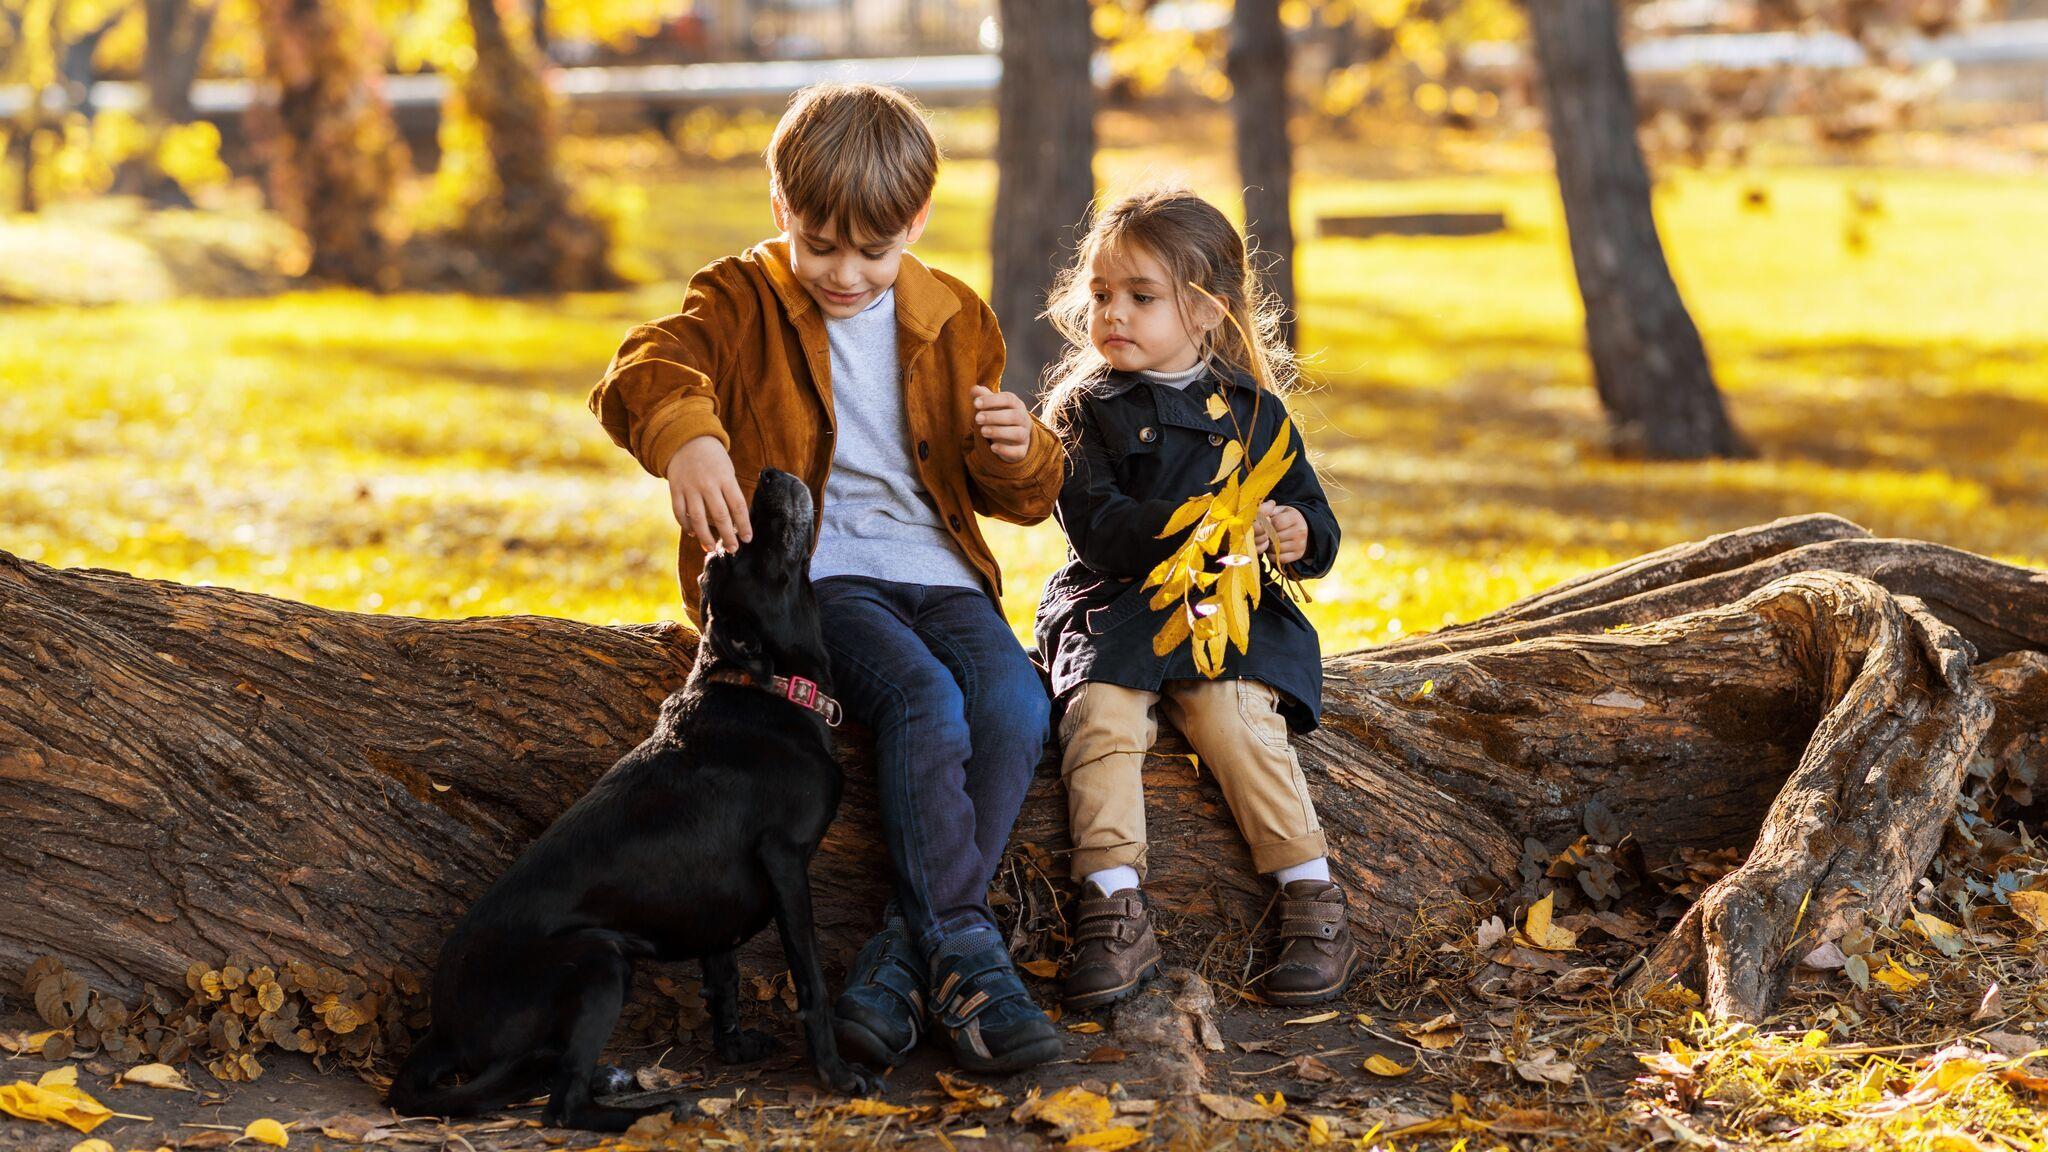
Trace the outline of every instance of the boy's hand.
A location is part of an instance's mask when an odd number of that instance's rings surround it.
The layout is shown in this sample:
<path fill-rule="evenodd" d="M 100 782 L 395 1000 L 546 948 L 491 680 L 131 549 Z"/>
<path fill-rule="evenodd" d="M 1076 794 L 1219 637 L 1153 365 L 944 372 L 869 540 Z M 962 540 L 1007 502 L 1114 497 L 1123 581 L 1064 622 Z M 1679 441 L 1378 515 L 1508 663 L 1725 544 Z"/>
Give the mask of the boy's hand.
<path fill-rule="evenodd" d="M 976 425 L 996 456 L 1007 463 L 1019 463 L 1028 455 L 1032 434 L 1032 422 L 1023 400 L 1015 394 L 995 391 L 977 384 L 973 389 Z"/>
<path fill-rule="evenodd" d="M 737 482 L 729 453 L 716 437 L 707 435 L 688 440 L 669 460 L 665 472 L 671 495 L 673 513 L 685 532 L 707 552 L 718 546 L 732 552 L 740 543 L 750 541 L 752 535 L 747 502 Z"/>
<path fill-rule="evenodd" d="M 1261 505 L 1259 516 L 1255 524 L 1255 547 L 1262 552 L 1271 550 L 1274 560 L 1282 565 L 1294 563 L 1305 555 L 1308 542 L 1308 528 L 1305 518 L 1298 508 L 1288 505 L 1281 505 L 1269 500 Z"/>

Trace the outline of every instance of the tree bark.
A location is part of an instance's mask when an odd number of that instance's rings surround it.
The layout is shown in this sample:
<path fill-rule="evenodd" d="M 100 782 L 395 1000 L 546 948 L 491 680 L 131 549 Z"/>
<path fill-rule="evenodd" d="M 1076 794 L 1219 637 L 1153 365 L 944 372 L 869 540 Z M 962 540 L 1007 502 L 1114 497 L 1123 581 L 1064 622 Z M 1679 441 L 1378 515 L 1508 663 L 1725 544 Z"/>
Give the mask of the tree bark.
<path fill-rule="evenodd" d="M 1245 223 L 1265 285 L 1277 298 L 1284 312 L 1282 330 L 1288 345 L 1294 346 L 1296 330 L 1295 246 L 1291 215 L 1292 149 L 1289 132 L 1288 51 L 1277 0 L 1235 0 L 1232 10 L 1231 40 L 1226 58 L 1238 166 L 1244 189 Z"/>
<path fill-rule="evenodd" d="M 1573 838 L 1596 802 L 1648 852 L 1746 847 L 1748 860 L 1712 887 L 1649 956 L 1640 979 L 1677 978 L 1701 988 L 1716 1015 L 1755 1019 L 1768 1011 L 1795 959 L 1866 918 L 1889 923 L 1902 913 L 1962 798 L 1988 819 L 1999 804 L 2025 803 L 2048 758 L 2048 575 L 1921 542 L 1877 539 L 1834 517 L 1803 517 L 1690 544 L 1582 578 L 1457 629 L 1328 659 L 1325 724 L 1298 744 L 1359 932 L 1381 946 L 1412 933 L 1419 912 L 1467 897 L 1495 903 L 1517 886 L 1524 839 Z M 651 728 L 658 703 L 684 680 L 693 637 L 672 626 L 609 628 L 531 617 L 436 621 L 333 612 L 245 593 L 47 567 L 0 555 L 0 862 L 15 894 L 0 927 L 0 987 L 46 953 L 106 988 L 181 983 L 188 964 L 233 954 L 325 964 L 362 975 L 426 971 L 455 916 L 554 816 Z M 1146 766 L 1154 901 L 1186 917 L 1173 948 L 1234 947 L 1269 898 L 1212 784 L 1169 740 Z M 851 733 L 840 748 L 849 789 L 811 871 L 828 954 L 846 958 L 873 926 L 886 883 L 863 740 Z M 1065 805 L 1050 763 L 1034 786 L 1014 836 L 1010 912 L 1044 900 L 1064 873 Z"/>
<path fill-rule="evenodd" d="M 993 273 L 991 301 L 1008 345 L 1002 385 L 1036 407 L 1044 372 L 1061 353 L 1061 337 L 1041 318 L 1055 270 L 1073 251 L 1095 193 L 1093 170 L 1095 98 L 1089 65 L 1094 43 L 1088 0 L 1000 0 L 1002 73 L 998 93 L 997 190 L 991 238 Z"/>
<path fill-rule="evenodd" d="M 147 119 L 152 142 L 142 153 L 123 162 L 114 182 L 115 191 L 140 196 L 161 206 L 192 207 L 190 196 L 159 164 L 158 149 L 165 129 L 190 122 L 195 117 L 191 93 L 219 10 L 218 3 L 203 4 L 190 0 L 144 0 L 144 41 L 141 75 L 147 97 Z"/>
<path fill-rule="evenodd" d="M 477 189 L 460 230 L 463 241 L 491 272 L 490 290 L 510 292 L 565 291 L 601 287 L 611 282 L 608 259 L 609 239 L 603 228 L 583 212 L 559 169 L 555 117 L 526 28 L 509 26 L 496 0 L 465 0 L 474 39 L 475 65 L 460 77 L 460 112 L 474 116 L 482 127 L 491 175 L 487 186 Z"/>
<path fill-rule="evenodd" d="M 1615 0 L 1528 0 L 1526 7 L 1533 36 L 1575 272 L 1584 308 L 1588 347 L 1597 389 L 1620 450 L 1657 457 L 1690 458 L 1739 454 L 1744 446 L 1726 412 L 1699 335 L 1667 266 L 1652 207 L 1650 181 L 1637 136 L 1636 103 L 1623 56 Z"/>
<path fill-rule="evenodd" d="M 404 162 L 404 148 L 381 92 L 382 63 L 359 0 L 261 0 L 258 6 L 267 72 L 279 87 L 272 171 L 273 198 L 305 233 L 310 249 L 308 275 L 315 279 L 373 288 L 395 287 L 387 215 Z"/>

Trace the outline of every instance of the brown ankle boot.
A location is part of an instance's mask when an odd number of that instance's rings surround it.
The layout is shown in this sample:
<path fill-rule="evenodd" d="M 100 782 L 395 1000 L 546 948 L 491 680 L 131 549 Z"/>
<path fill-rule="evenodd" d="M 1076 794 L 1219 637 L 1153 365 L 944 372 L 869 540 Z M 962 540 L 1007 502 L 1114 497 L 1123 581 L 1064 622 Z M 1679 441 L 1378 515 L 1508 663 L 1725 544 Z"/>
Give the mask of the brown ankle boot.
<path fill-rule="evenodd" d="M 1288 1005 L 1319 1003 L 1339 996 L 1356 970 L 1360 959 L 1352 942 L 1345 895 L 1337 884 L 1306 878 L 1286 884 L 1281 893 L 1280 956 L 1263 978 L 1261 994 L 1270 1003 Z"/>
<path fill-rule="evenodd" d="M 1159 968 L 1161 954 L 1149 920 L 1148 901 L 1139 888 L 1127 888 L 1108 896 L 1091 884 L 1087 884 L 1077 905 L 1073 956 L 1063 990 L 1063 1001 L 1071 1010 L 1086 1010 L 1113 1003 L 1133 991 Z"/>

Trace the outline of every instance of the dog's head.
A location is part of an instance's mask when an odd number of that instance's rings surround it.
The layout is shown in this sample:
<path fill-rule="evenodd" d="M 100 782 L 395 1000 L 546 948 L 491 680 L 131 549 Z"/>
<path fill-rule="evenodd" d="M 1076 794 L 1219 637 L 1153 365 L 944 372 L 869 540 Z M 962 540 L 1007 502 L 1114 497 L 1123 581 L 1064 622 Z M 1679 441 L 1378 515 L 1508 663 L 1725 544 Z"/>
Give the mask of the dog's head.
<path fill-rule="evenodd" d="M 812 496 L 802 480 L 773 468 L 762 470 L 749 508 L 753 537 L 734 552 L 716 551 L 707 557 L 699 580 L 703 643 L 717 661 L 764 678 L 778 674 L 824 680 L 827 663 L 816 604 L 808 576 L 814 514 Z"/>

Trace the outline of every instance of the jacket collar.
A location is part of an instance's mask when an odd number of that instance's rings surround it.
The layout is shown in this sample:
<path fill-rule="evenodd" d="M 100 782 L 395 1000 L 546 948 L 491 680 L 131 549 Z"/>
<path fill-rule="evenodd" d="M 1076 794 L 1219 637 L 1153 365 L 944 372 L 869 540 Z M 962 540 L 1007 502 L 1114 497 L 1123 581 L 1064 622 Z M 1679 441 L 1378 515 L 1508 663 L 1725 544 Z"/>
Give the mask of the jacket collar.
<path fill-rule="evenodd" d="M 1257 391 L 1257 386 L 1249 374 L 1236 369 L 1212 363 L 1208 372 L 1185 387 L 1190 390 L 1204 383 L 1213 381 L 1250 391 Z M 1154 383 L 1139 373 L 1108 369 L 1105 378 L 1094 394 L 1106 398 L 1120 395 L 1140 385 Z"/>
<path fill-rule="evenodd" d="M 936 340 L 942 325 L 961 309 L 960 299 L 928 267 L 910 253 L 903 254 L 894 288 L 898 323 L 927 343 Z M 823 313 L 792 270 L 788 240 L 779 238 L 758 243 L 750 254 L 762 265 L 790 320 L 797 323 L 823 322 L 805 319 L 814 312 L 821 318 Z"/>

